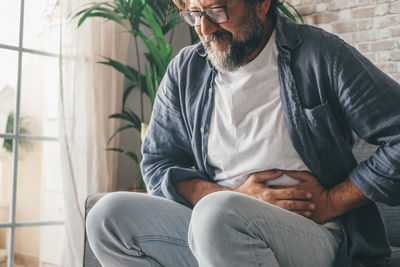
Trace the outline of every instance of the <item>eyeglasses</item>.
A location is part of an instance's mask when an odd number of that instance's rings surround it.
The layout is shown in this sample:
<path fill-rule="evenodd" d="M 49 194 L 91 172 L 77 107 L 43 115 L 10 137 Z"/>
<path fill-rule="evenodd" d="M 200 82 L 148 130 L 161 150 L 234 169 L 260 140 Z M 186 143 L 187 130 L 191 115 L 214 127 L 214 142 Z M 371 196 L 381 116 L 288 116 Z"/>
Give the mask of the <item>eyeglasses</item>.
<path fill-rule="evenodd" d="M 229 17 L 227 12 L 227 8 L 228 8 L 235 4 L 238 0 L 233 0 L 233 1 L 226 5 L 219 6 L 215 7 L 207 8 L 202 11 L 181 11 L 180 14 L 183 19 L 191 26 L 193 27 L 197 27 L 201 25 L 201 17 L 204 15 L 207 19 L 213 23 L 218 24 L 224 23 L 224 22 L 228 21 Z"/>

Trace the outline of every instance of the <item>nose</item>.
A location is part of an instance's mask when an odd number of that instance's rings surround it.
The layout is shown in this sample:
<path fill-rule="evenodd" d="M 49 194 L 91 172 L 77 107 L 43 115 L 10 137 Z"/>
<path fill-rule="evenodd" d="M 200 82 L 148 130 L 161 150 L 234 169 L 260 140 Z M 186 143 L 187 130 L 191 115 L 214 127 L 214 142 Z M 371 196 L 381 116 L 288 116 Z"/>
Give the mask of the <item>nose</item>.
<path fill-rule="evenodd" d="M 208 35 L 213 33 L 217 30 L 218 26 L 210 21 L 204 14 L 201 18 L 201 33 L 204 35 Z"/>

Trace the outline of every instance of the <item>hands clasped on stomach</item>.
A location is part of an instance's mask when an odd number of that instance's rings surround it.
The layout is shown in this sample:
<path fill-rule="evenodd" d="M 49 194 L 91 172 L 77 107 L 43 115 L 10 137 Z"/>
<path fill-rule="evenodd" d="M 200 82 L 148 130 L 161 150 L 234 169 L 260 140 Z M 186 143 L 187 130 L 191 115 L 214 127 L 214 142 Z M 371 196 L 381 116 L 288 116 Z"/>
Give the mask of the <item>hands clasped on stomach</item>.
<path fill-rule="evenodd" d="M 317 179 L 308 172 L 304 171 L 285 171 L 265 170 L 267 171 L 258 172 L 250 175 L 246 182 L 239 187 L 236 191 L 249 195 L 295 213 L 309 218 L 318 223 L 324 223 L 328 218 L 324 214 L 323 210 L 325 205 L 326 199 L 325 195 L 326 190 L 322 186 L 317 180 Z M 278 180 L 286 179 L 292 184 L 288 186 L 280 186 Z"/>

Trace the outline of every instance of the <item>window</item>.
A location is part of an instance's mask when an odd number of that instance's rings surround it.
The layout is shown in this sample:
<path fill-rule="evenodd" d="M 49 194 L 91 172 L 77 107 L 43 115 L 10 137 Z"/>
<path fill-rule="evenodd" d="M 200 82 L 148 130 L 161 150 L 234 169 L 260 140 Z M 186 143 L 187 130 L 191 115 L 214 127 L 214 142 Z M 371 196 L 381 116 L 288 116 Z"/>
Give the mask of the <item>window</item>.
<path fill-rule="evenodd" d="M 1 1 L 0 16 L 0 209 L 0 266 L 55 266 L 59 265 L 64 234 L 64 208 L 59 157 L 58 126 L 59 65 L 57 52 L 59 48 L 60 18 L 59 1 L 55 0 L 25 1 L 23 0 Z"/>

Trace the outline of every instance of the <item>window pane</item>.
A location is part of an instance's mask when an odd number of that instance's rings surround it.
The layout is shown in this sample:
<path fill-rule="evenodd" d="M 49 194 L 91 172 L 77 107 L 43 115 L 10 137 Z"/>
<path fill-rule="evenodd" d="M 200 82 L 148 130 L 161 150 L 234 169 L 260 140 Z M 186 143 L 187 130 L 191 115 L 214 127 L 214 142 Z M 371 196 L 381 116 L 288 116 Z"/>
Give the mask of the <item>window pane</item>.
<path fill-rule="evenodd" d="M 0 16 L 0 43 L 8 45 L 18 46 L 19 38 L 19 32 L 20 10 L 20 5 L 21 5 L 20 1 L 14 0 L 10 1 L 1 1 Z"/>
<path fill-rule="evenodd" d="M 11 197 L 12 175 L 12 159 L 13 155 L 12 154 L 12 140 L 8 139 L 4 140 L 5 139 L 0 138 L 0 142 L 1 146 L 0 151 L 0 223 L 9 222 L 9 218 L 11 206 Z M 0 238 L 0 246 L 1 244 L 1 236 Z"/>
<path fill-rule="evenodd" d="M 21 126 L 26 126 L 20 129 L 20 133 L 28 133 L 33 135 L 58 136 L 58 113 L 59 73 L 58 59 L 53 57 L 24 53 L 23 57 L 21 93 L 21 115 L 22 121 Z"/>
<path fill-rule="evenodd" d="M 0 79 L 0 133 L 6 133 L 4 132 L 12 133 L 13 131 L 11 117 L 15 110 L 15 105 L 17 82 L 18 60 L 18 53 L 15 51 L 3 49 L 0 49 L 0 74 L 1 72 Z"/>
<path fill-rule="evenodd" d="M 10 232 L 9 228 L 0 228 L 0 267 L 6 267 L 7 263 L 8 254 L 9 248 L 9 240 Z"/>
<path fill-rule="evenodd" d="M 57 53 L 59 48 L 59 32 L 60 12 L 59 5 L 57 0 L 41 0 L 39 1 L 25 1 L 25 6 L 24 10 L 25 14 L 24 21 L 24 33 L 23 44 L 24 48 L 34 49 L 49 52 Z"/>
<path fill-rule="evenodd" d="M 60 262 L 61 251 L 64 239 L 64 226 L 60 226 L 55 226 L 25 227 L 20 227 L 16 228 L 15 243 L 15 265 L 28 267 L 49 266 L 58 266 Z"/>
<path fill-rule="evenodd" d="M 26 143 L 20 144 L 18 166 L 16 218 L 17 222 L 32 221 L 64 220 L 64 205 L 62 189 L 61 175 L 59 157 L 59 143 L 55 141 L 34 141 L 30 140 Z"/>

